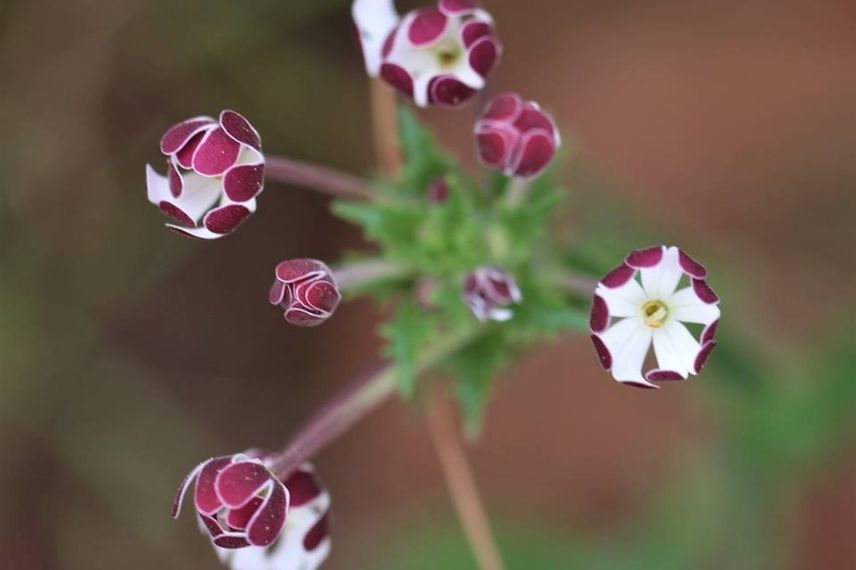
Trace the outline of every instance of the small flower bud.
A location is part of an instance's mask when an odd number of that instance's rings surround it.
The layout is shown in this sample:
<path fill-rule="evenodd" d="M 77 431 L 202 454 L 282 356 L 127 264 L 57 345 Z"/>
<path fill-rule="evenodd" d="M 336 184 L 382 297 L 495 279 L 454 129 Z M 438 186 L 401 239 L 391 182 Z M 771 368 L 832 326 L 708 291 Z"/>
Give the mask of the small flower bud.
<path fill-rule="evenodd" d="M 489 320 L 500 321 L 506 321 L 512 318 L 513 312 L 508 306 L 522 302 L 522 295 L 513 277 L 506 272 L 496 267 L 484 266 L 475 270 L 466 277 L 463 288 L 463 300 L 469 307 L 478 320 L 483 321 Z"/>
<path fill-rule="evenodd" d="M 660 382 L 685 380 L 690 374 L 699 374 L 716 343 L 715 334 L 720 317 L 719 298 L 706 282 L 707 272 L 703 266 L 676 247 L 656 246 L 630 253 L 621 264 L 598 283 L 591 312 L 591 338 L 603 366 L 619 382 L 642 388 L 658 388 Z M 645 360 L 653 344 L 656 367 L 644 371 Z M 705 327 L 699 335 L 693 335 L 684 323 L 700 324 Z"/>
<path fill-rule="evenodd" d="M 482 163 L 487 167 L 499 170 L 507 175 L 527 178 L 537 176 L 545 169 L 554 157 L 561 142 L 559 132 L 552 118 L 540 109 L 537 103 L 530 101 L 523 101 L 519 95 L 512 93 L 504 93 L 491 100 L 474 126 L 478 155 Z"/>
<path fill-rule="evenodd" d="M 464 102 L 485 86 L 485 79 L 495 64 L 501 52 L 501 47 L 494 34 L 493 21 L 490 15 L 469 0 L 439 0 L 436 7 L 414 10 L 401 17 L 396 12 L 392 0 L 354 0 L 352 13 L 360 35 L 367 72 L 373 76 L 379 75 L 386 82 L 421 106 L 436 104 L 444 106 L 456 106 Z"/>
<path fill-rule="evenodd" d="M 263 189 L 265 161 L 258 132 L 244 117 L 234 111 L 226 110 L 221 112 L 218 120 L 208 117 L 191 118 L 172 127 L 161 137 L 160 150 L 167 158 L 167 176 L 162 176 L 147 164 L 147 194 L 149 201 L 159 207 L 163 213 L 177 222 L 166 226 L 181 234 L 204 239 L 215 239 L 231 233 L 256 209 L 256 197 Z"/>
<path fill-rule="evenodd" d="M 286 321 L 296 326 L 317 326 L 330 317 L 338 306 L 341 296 L 331 271 L 327 265 L 320 261 L 312 259 L 293 259 L 280 262 L 275 269 L 275 280 L 269 292 L 269 300 L 272 305 L 278 305 L 283 309 Z"/>
<path fill-rule="evenodd" d="M 426 198 L 429 203 L 437 204 L 445 202 L 448 198 L 448 185 L 444 177 L 441 177 L 434 180 L 429 186 L 426 192 Z"/>

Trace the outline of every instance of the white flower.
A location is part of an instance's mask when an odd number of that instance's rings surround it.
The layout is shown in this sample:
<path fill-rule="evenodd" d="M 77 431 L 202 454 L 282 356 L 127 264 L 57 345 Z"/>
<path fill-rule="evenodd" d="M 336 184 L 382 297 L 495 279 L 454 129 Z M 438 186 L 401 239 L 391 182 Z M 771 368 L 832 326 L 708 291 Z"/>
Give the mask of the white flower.
<path fill-rule="evenodd" d="M 720 315 L 719 298 L 707 284 L 705 268 L 676 247 L 658 246 L 632 252 L 622 264 L 599 282 L 595 293 L 591 316 L 592 340 L 604 367 L 620 382 L 644 388 L 659 388 L 654 382 L 686 379 L 691 374 L 698 374 L 716 344 L 715 334 Z M 646 357 L 652 344 L 657 366 L 643 372 Z M 698 337 L 694 336 L 684 323 L 695 323 L 704 327 Z"/>

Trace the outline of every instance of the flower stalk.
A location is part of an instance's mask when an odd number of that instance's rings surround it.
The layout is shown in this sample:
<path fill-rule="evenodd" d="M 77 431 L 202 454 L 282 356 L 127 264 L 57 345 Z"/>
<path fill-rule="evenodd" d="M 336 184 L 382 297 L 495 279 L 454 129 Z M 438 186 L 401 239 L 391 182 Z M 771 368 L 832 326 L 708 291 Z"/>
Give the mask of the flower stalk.
<path fill-rule="evenodd" d="M 361 200 L 368 200 L 372 198 L 372 193 L 367 182 L 358 177 L 329 168 L 318 166 L 279 156 L 268 156 L 265 171 L 267 180 L 298 186 L 334 197 Z"/>

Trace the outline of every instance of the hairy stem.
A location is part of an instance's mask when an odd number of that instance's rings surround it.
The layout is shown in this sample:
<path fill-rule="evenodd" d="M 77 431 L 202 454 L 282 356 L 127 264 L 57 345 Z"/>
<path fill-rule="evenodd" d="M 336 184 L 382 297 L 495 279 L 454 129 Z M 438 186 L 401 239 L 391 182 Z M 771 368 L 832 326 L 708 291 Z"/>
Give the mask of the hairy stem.
<path fill-rule="evenodd" d="M 505 570 L 498 548 L 491 531 L 487 515 L 480 497 L 473 473 L 460 440 L 458 427 L 455 422 L 448 403 L 445 399 L 437 395 L 429 406 L 427 416 L 432 439 L 446 482 L 455 509 L 479 567 L 483 570 Z"/>
<path fill-rule="evenodd" d="M 366 181 L 358 177 L 328 168 L 310 164 L 283 157 L 267 155 L 265 166 L 266 179 L 302 187 L 335 197 L 365 200 L 371 199 L 372 193 Z"/>
<path fill-rule="evenodd" d="M 285 478 L 305 461 L 350 429 L 360 420 L 373 411 L 397 391 L 398 383 L 398 371 L 396 366 L 388 364 L 374 373 L 359 378 L 341 392 L 317 412 L 291 440 L 271 467 L 271 471 L 281 478 Z M 478 335 L 481 329 L 475 327 L 462 334 L 450 335 L 434 346 L 429 348 L 417 362 L 415 368 L 415 374 L 421 375 L 443 361 L 466 345 Z"/>
<path fill-rule="evenodd" d="M 568 292 L 586 297 L 590 297 L 594 292 L 597 286 L 597 280 L 592 277 L 574 272 L 566 269 L 556 269 L 549 273 L 549 277 L 553 285 Z"/>
<path fill-rule="evenodd" d="M 411 272 L 408 267 L 380 259 L 370 259 L 341 264 L 332 268 L 333 275 L 340 289 L 344 290 L 351 289 L 356 289 L 375 282 L 390 280 L 407 277 Z"/>
<path fill-rule="evenodd" d="M 511 206 L 517 206 L 524 201 L 529 192 L 532 182 L 530 178 L 512 177 L 508 185 L 505 198 L 507 204 Z"/>

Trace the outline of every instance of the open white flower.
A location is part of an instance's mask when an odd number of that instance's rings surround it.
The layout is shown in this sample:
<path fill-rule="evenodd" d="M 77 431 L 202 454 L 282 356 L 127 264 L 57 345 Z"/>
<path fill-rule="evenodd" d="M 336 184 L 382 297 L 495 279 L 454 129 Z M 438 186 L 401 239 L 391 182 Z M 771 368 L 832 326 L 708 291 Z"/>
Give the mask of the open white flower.
<path fill-rule="evenodd" d="M 604 366 L 619 382 L 645 388 L 660 388 L 654 382 L 684 380 L 691 374 L 698 374 L 715 346 L 715 332 L 720 317 L 719 298 L 707 284 L 705 268 L 676 247 L 657 246 L 630 253 L 621 265 L 606 276 L 597 285 L 591 315 L 592 340 Z M 645 360 L 653 343 L 657 366 L 644 372 Z M 695 323 L 704 327 L 698 337 L 694 336 L 684 323 Z"/>

